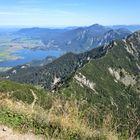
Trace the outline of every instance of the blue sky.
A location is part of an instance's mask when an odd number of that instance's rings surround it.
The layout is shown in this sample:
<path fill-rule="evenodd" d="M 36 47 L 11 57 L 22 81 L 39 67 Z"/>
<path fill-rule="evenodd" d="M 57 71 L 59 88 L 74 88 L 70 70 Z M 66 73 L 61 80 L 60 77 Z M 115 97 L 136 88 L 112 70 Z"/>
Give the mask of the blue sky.
<path fill-rule="evenodd" d="M 130 24 L 140 24 L 140 0 L 1 0 L 0 3 L 0 25 L 14 25 L 23 26 L 21 25 L 28 26 L 78 26 L 89 25 L 97 23 L 104 25 Z"/>

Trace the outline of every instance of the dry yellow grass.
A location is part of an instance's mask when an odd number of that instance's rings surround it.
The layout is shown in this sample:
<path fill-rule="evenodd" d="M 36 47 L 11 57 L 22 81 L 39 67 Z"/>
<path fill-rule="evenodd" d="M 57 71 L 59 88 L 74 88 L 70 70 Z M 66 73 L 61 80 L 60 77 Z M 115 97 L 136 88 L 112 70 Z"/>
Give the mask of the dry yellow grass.
<path fill-rule="evenodd" d="M 36 111 L 34 110 L 33 110 L 31 106 L 20 101 L 19 102 L 15 101 L 12 100 L 8 98 L 5 98 L 1 99 L 0 97 L 0 105 L 3 106 L 7 107 L 16 112 L 23 113 L 30 116 L 31 115 Z"/>
<path fill-rule="evenodd" d="M 45 123 L 58 124 L 61 126 L 63 134 L 64 133 L 78 133 L 80 136 L 85 137 L 90 137 L 90 138 L 98 136 L 97 137 L 103 136 L 106 137 L 107 140 L 118 140 L 118 137 L 116 131 L 111 129 L 112 116 L 110 115 L 106 116 L 106 117 L 104 120 L 103 126 L 101 129 L 91 128 L 86 121 L 86 119 L 81 117 L 80 110 L 80 105 L 79 105 L 77 100 L 73 101 L 68 101 L 62 102 L 62 100 L 60 99 L 55 99 L 53 102 L 52 106 L 49 110 L 45 110 L 42 108 L 36 105 L 35 105 L 33 109 L 32 106 L 28 104 L 26 104 L 22 102 L 13 101 L 7 96 L 0 96 L 0 105 L 2 106 L 6 106 L 9 108 L 14 111 L 28 115 L 29 117 L 33 117 L 37 119 L 37 120 Z M 96 108 L 95 110 L 94 108 L 92 112 L 98 117 Z M 49 138 L 49 136 L 46 131 L 46 136 L 47 134 Z"/>

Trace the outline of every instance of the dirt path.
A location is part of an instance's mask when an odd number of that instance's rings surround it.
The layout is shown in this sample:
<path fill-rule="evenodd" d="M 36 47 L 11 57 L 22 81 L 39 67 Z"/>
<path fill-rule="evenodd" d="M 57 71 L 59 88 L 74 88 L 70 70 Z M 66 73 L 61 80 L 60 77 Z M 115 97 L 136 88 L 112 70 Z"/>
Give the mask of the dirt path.
<path fill-rule="evenodd" d="M 38 98 L 32 89 L 30 89 L 31 92 L 34 98 L 33 102 L 32 102 L 31 106 L 33 109 L 36 103 Z"/>
<path fill-rule="evenodd" d="M 41 136 L 38 136 L 34 134 L 30 133 L 25 134 L 21 134 L 17 132 L 16 132 L 10 128 L 9 128 L 5 126 L 0 125 L 0 140 L 44 140 L 46 139 Z"/>

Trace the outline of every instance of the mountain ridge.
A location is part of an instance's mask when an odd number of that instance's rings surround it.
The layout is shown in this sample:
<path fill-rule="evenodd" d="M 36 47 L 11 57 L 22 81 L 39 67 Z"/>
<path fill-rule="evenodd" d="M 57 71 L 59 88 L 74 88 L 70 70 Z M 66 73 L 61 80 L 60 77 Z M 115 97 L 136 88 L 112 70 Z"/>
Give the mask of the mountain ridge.
<path fill-rule="evenodd" d="M 19 66 L 3 74 L 3 77 L 13 80 L 15 80 L 18 82 L 26 83 L 31 83 L 37 85 L 39 84 L 42 88 L 43 87 L 53 90 L 52 89 L 56 88 L 57 84 L 57 82 L 61 84 L 71 77 L 71 75 L 88 62 L 93 59 L 102 58 L 111 48 L 116 46 L 117 43 L 115 42 L 121 42 L 118 44 L 124 44 L 122 45 L 126 46 L 126 51 L 131 52 L 132 55 L 138 58 L 139 48 L 134 49 L 133 44 L 137 43 L 138 45 L 139 37 L 139 32 L 135 32 L 135 33 L 129 36 L 126 40 L 119 41 L 114 41 L 108 45 L 105 45 L 92 50 L 84 53 L 78 54 L 69 53 L 55 60 L 51 63 L 45 66 L 35 68 L 35 67 L 26 68 L 22 69 L 23 66 Z M 59 80 L 56 82 L 54 82 L 56 78 Z M 136 40 L 132 40 L 133 38 L 134 37 L 136 38 Z M 137 38 L 134 36 L 138 36 L 138 38 Z M 57 72 L 56 70 L 57 68 Z"/>
<path fill-rule="evenodd" d="M 109 27 L 104 26 L 97 24 L 95 24 L 90 26 L 84 27 L 79 27 L 75 29 L 54 29 L 40 28 L 36 28 L 22 29 L 15 33 L 20 36 L 28 36 L 28 37 L 41 39 L 45 46 L 38 49 L 50 50 L 48 49 L 61 50 L 68 52 L 78 52 L 76 53 L 87 51 L 92 49 L 101 45 L 107 44 L 114 40 L 115 39 L 122 39 L 131 34 L 131 32 L 127 30 L 121 29 L 116 29 L 116 30 Z M 108 37 L 109 38 L 104 38 L 104 37 L 107 33 Z M 109 31 L 111 30 L 112 32 Z"/>

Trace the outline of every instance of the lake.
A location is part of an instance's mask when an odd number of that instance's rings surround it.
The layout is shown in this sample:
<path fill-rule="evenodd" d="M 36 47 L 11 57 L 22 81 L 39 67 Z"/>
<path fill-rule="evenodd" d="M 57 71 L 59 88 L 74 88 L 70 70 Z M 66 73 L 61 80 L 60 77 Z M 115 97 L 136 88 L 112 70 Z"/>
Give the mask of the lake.
<path fill-rule="evenodd" d="M 12 60 L 1 62 L 0 63 L 0 67 L 14 67 L 18 65 L 22 65 L 30 62 L 34 60 L 41 60 L 47 57 L 48 56 L 52 56 L 59 57 L 65 53 L 63 51 L 59 51 L 49 50 L 50 51 L 39 50 L 23 49 L 22 50 L 18 50 L 14 51 L 12 55 L 21 57 L 20 59 Z"/>

